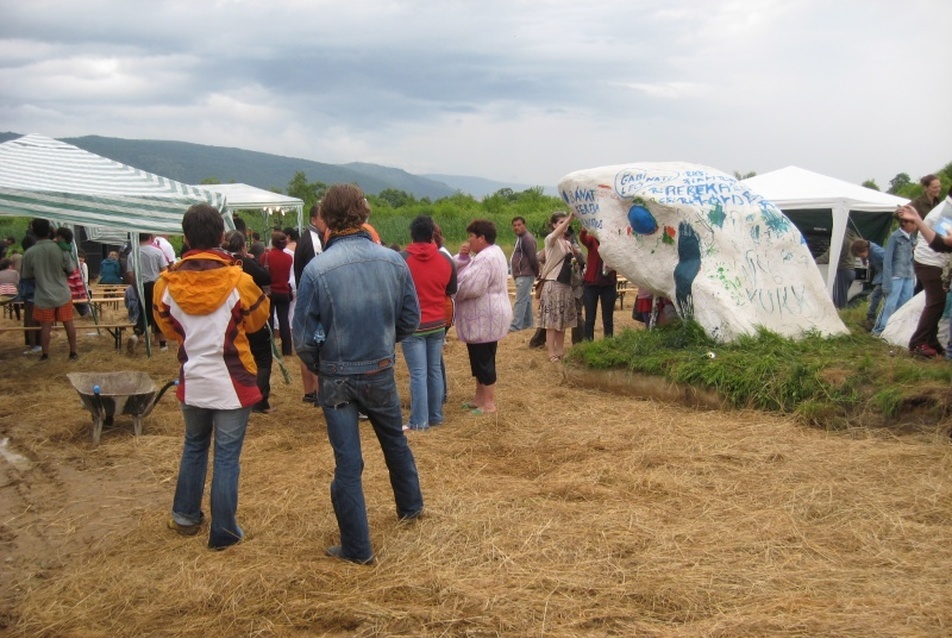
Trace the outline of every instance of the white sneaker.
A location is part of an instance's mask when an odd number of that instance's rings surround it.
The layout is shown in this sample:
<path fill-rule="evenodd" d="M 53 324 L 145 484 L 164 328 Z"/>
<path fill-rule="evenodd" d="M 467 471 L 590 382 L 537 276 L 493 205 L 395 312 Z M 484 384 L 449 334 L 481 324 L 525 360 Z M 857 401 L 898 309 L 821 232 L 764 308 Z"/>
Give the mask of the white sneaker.
<path fill-rule="evenodd" d="M 164 351 L 163 352 L 168 350 L 168 348 L 167 344 L 162 344 L 159 349 L 160 351 Z"/>
<path fill-rule="evenodd" d="M 127 343 L 127 354 L 131 355 L 135 353 L 135 350 L 139 339 L 138 335 L 133 335 L 128 338 Z"/>
<path fill-rule="evenodd" d="M 42 352 L 42 347 L 37 345 L 30 348 L 23 352 L 24 355 L 28 355 L 37 354 Z"/>

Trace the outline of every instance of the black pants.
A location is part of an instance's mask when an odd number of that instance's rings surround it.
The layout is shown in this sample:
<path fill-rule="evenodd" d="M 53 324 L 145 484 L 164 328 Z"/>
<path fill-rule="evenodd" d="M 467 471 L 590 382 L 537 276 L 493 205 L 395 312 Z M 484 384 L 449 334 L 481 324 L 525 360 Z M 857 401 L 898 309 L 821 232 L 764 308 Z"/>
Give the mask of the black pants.
<path fill-rule="evenodd" d="M 282 355 L 286 357 L 291 355 L 293 350 L 292 345 L 291 328 L 289 322 L 290 294 L 284 293 L 274 293 L 272 292 L 270 296 L 271 300 L 271 318 L 272 326 L 275 316 L 277 316 Z"/>
<path fill-rule="evenodd" d="M 613 316 L 614 306 L 617 294 L 617 287 L 613 285 L 596 285 L 584 284 L 582 300 L 584 308 L 584 338 L 589 341 L 594 340 L 594 331 L 598 304 L 601 303 L 603 329 L 604 337 L 613 337 Z"/>
<path fill-rule="evenodd" d="M 150 282 L 143 282 L 143 289 L 144 299 L 139 300 L 140 311 L 137 325 L 133 328 L 136 335 L 144 335 L 148 326 L 154 328 L 153 305 L 153 298 L 155 281 Z M 158 336 L 160 345 L 164 345 L 166 342 L 164 335 L 159 331 Z"/>
<path fill-rule="evenodd" d="M 271 408 L 269 401 L 271 386 L 270 381 L 273 359 L 270 332 L 267 326 L 261 330 L 248 336 L 249 344 L 257 369 L 256 383 L 262 395 L 262 400 L 254 406 L 258 409 L 266 410 Z"/>

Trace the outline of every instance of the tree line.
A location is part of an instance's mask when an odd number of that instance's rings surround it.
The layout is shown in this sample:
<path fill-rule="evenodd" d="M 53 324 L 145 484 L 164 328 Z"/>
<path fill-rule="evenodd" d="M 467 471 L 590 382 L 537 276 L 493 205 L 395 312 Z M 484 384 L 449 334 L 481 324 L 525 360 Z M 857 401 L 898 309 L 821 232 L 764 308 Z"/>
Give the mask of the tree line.
<path fill-rule="evenodd" d="M 418 199 L 414 195 L 398 189 L 386 189 L 375 195 L 367 195 L 373 211 L 371 221 L 387 245 L 395 244 L 402 247 L 409 243 L 409 223 L 420 214 L 431 215 L 440 225 L 450 250 L 454 250 L 467 238 L 466 227 L 473 219 L 482 218 L 491 220 L 496 224 L 498 235 L 497 244 L 510 249 L 516 240 L 511 228 L 511 218 L 518 216 L 525 218 L 530 231 L 541 239 L 547 232 L 547 222 L 553 211 L 566 209 L 560 198 L 544 195 L 542 187 L 535 187 L 519 192 L 504 188 L 480 200 L 462 192 L 432 201 L 426 197 Z M 310 207 L 320 200 L 328 185 L 320 181 L 309 182 L 304 172 L 299 170 L 288 182 L 286 194 L 304 200 L 305 224 Z M 258 211 L 243 211 L 242 215 L 250 229 L 258 231 L 266 242 L 272 226 L 296 226 L 297 221 L 295 213 L 278 214 L 265 221 Z M 924 191 L 918 180 L 903 171 L 890 180 L 887 192 L 909 199 L 919 196 Z M 0 218 L 0 236 L 12 235 L 18 239 L 23 236 L 28 220 L 24 218 Z M 934 174 L 939 177 L 945 195 L 952 184 L 952 161 Z M 752 171 L 742 174 L 735 171 L 734 176 L 741 179 L 757 175 Z M 874 180 L 868 180 L 863 185 L 880 191 Z M 206 178 L 201 184 L 222 183 L 215 178 Z M 273 188 L 273 192 L 282 192 L 281 188 Z"/>

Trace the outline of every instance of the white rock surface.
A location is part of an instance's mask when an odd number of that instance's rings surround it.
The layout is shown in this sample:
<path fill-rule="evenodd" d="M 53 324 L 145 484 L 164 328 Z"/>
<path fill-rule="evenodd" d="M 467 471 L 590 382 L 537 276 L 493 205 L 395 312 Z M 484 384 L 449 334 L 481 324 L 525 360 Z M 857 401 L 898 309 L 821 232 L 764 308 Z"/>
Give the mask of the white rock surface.
<path fill-rule="evenodd" d="M 893 345 L 907 348 L 910 340 L 918 325 L 919 320 L 925 305 L 925 293 L 921 291 L 891 315 L 881 335 L 882 339 Z M 949 303 L 938 325 L 938 342 L 944 346 L 952 340 L 950 333 Z"/>
<path fill-rule="evenodd" d="M 572 172 L 559 182 L 559 193 L 567 205 L 573 208 L 583 227 L 600 239 L 600 253 L 607 264 L 638 286 L 672 299 L 681 317 L 692 317 L 716 340 L 726 342 L 757 331 L 758 326 L 788 337 L 799 338 L 812 330 L 828 336 L 848 333 L 833 305 L 819 271 L 799 231 L 778 208 L 734 178 L 715 169 L 691 163 L 675 162 L 616 165 Z"/>

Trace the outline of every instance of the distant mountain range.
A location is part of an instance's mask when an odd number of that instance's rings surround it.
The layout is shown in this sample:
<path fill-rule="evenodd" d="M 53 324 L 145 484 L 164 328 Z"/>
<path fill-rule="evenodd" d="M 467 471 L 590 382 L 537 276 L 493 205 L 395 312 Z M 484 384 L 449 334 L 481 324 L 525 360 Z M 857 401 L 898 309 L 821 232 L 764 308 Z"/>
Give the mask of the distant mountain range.
<path fill-rule="evenodd" d="M 526 190 L 530 185 L 499 182 L 477 177 L 445 175 L 414 175 L 401 169 L 360 162 L 338 165 L 233 148 L 204 145 L 178 141 L 134 140 L 96 136 L 86 136 L 75 138 L 59 138 L 65 142 L 104 157 L 188 184 L 198 184 L 211 177 L 222 183 L 244 183 L 264 189 L 284 192 L 295 173 L 303 172 L 309 182 L 338 183 L 357 183 L 366 193 L 375 195 L 386 189 L 397 189 L 411 194 L 420 199 L 425 197 L 434 200 L 463 192 L 479 199 L 506 187 L 518 192 Z M 21 133 L 0 133 L 0 143 L 22 136 Z M 554 194 L 554 188 L 545 189 L 548 194 Z"/>

